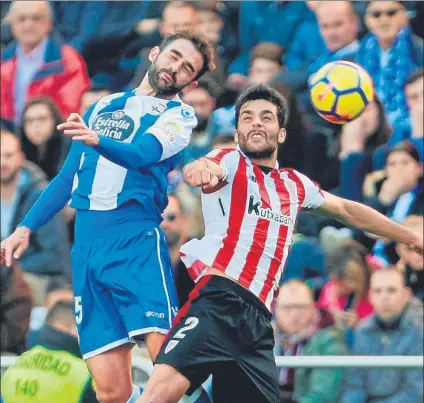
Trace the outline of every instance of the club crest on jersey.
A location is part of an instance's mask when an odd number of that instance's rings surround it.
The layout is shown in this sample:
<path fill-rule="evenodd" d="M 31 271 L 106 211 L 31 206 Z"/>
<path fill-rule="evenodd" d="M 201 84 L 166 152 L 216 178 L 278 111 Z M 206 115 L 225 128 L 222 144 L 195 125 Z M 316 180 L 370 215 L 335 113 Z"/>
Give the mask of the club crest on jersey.
<path fill-rule="evenodd" d="M 112 138 L 119 141 L 123 141 L 130 137 L 134 130 L 134 122 L 132 118 L 125 114 L 125 111 L 121 110 L 117 110 L 119 111 L 101 113 L 95 120 L 91 128 L 99 135 Z"/>
<path fill-rule="evenodd" d="M 193 111 L 190 109 L 181 109 L 181 114 L 184 120 L 186 120 L 194 117 Z"/>
<path fill-rule="evenodd" d="M 257 202 L 252 194 L 249 199 L 248 212 L 249 215 L 255 215 L 264 219 L 285 225 L 286 226 L 294 224 L 294 219 L 289 216 L 284 215 L 279 211 L 275 211 L 269 208 L 263 208 L 261 200 Z"/>

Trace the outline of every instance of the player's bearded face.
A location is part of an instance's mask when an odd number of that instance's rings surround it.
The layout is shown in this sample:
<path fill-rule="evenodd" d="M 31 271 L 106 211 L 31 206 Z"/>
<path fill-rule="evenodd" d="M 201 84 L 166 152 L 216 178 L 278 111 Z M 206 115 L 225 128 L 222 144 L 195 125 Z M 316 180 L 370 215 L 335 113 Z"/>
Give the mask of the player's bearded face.
<path fill-rule="evenodd" d="M 160 67 L 159 62 L 160 57 L 158 57 L 155 62 L 152 63 L 148 71 L 149 84 L 158 95 L 164 95 L 168 96 L 177 94 L 189 83 L 182 85 L 177 85 L 177 73 L 169 69 L 163 68 Z"/>

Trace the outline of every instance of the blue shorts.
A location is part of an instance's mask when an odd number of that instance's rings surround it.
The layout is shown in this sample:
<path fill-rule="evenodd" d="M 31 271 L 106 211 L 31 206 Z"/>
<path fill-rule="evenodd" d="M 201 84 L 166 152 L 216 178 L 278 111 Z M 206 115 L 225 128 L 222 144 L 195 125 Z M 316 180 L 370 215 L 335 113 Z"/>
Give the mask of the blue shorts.
<path fill-rule="evenodd" d="M 155 222 L 143 220 L 132 220 L 126 212 L 122 213 L 96 212 L 77 213 L 76 239 L 72 252 L 72 261 L 74 276 L 75 314 L 81 350 L 84 360 L 124 344 L 138 340 L 148 333 L 153 332 L 167 333 L 178 310 L 178 302 L 172 275 L 171 264 L 168 249 L 163 232 Z M 119 214 L 127 218 L 115 220 Z"/>

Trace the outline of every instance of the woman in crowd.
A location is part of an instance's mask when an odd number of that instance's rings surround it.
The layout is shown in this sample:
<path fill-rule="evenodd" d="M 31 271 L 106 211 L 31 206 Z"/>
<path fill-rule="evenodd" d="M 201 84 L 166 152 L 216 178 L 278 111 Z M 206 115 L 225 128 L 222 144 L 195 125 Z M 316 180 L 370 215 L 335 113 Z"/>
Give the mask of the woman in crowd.
<path fill-rule="evenodd" d="M 322 291 L 318 302 L 318 306 L 331 312 L 337 323 L 341 324 L 345 329 L 354 329 L 359 321 L 369 316 L 374 311 L 368 300 L 368 293 L 370 276 L 371 272 L 367 260 L 367 250 L 357 242 L 350 240 L 338 248 L 330 252 L 327 258 L 327 271 L 331 280 L 324 287 Z"/>
<path fill-rule="evenodd" d="M 28 102 L 23 112 L 22 124 L 18 133 L 21 138 L 23 150 L 27 159 L 37 164 L 46 174 L 49 179 L 52 179 L 59 171 L 68 153 L 70 145 L 69 139 L 64 137 L 57 129 L 57 125 L 63 122 L 58 109 L 54 103 L 48 98 L 38 98 Z"/>

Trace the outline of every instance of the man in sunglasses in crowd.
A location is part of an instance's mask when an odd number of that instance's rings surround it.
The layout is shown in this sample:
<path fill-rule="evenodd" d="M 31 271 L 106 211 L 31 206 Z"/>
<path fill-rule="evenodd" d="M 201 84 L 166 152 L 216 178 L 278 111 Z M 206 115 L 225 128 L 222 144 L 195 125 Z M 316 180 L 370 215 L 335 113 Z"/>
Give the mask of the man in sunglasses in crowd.
<path fill-rule="evenodd" d="M 370 1 L 366 9 L 365 22 L 370 32 L 363 40 L 357 55 L 356 61 L 364 67 L 373 78 L 379 98 L 383 104 L 390 123 L 395 131 L 400 130 L 404 131 L 410 125 L 404 86 L 409 76 L 419 67 L 423 66 L 424 51 L 422 39 L 413 34 L 409 26 L 409 21 L 411 14 L 407 11 L 410 7 L 407 2 L 395 1 Z"/>

